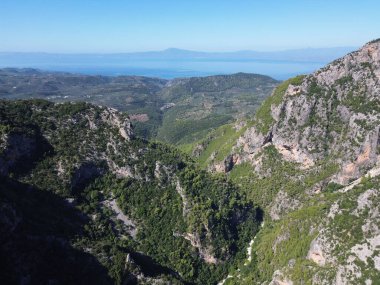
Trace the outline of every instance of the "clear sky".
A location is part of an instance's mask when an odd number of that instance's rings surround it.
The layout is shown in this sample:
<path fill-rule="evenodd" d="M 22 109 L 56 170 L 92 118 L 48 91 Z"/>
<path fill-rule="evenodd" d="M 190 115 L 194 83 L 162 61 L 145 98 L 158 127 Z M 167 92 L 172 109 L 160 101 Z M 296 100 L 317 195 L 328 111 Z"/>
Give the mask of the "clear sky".
<path fill-rule="evenodd" d="M 159 50 L 173 47 L 185 49 L 209 51 L 257 50 L 276 50 L 311 47 L 359 46 L 370 40 L 380 37 L 380 0 L 132 0 L 0 0 L 0 51 L 62 52 L 66 53 L 89 52 L 121 52 Z"/>

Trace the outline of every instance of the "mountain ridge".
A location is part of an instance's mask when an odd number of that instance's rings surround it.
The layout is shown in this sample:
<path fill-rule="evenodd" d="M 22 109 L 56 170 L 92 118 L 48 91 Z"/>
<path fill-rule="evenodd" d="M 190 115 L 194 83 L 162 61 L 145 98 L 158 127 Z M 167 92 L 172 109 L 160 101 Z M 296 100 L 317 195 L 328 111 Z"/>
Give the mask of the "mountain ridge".
<path fill-rule="evenodd" d="M 239 270 L 231 272 L 226 284 L 269 284 L 273 285 L 312 284 L 377 284 L 380 280 L 380 269 L 377 259 L 380 239 L 378 207 L 377 202 L 380 196 L 379 170 L 380 160 L 380 40 L 375 40 L 365 45 L 360 49 L 334 61 L 325 67 L 309 75 L 297 77 L 281 83 L 259 108 L 252 122 L 230 147 L 229 152 L 224 151 L 224 160 L 216 160 L 218 149 L 209 155 L 207 167 L 212 171 L 226 172 L 230 179 L 241 185 L 247 195 L 261 206 L 266 214 L 264 227 L 255 238 L 251 248 L 252 259 L 239 266 Z M 194 151 L 203 151 L 201 146 L 195 146 Z M 212 139 L 202 148 L 212 144 Z"/>

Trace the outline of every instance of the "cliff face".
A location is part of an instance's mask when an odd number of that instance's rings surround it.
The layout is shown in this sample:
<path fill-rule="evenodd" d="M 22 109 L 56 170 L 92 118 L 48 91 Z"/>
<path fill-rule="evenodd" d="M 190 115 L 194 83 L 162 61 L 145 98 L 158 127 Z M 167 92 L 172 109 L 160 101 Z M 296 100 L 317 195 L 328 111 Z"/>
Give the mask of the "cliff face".
<path fill-rule="evenodd" d="M 359 177 L 379 162 L 380 94 L 380 42 L 373 42 L 366 45 L 361 49 L 335 61 L 313 74 L 283 83 L 258 113 L 256 125 L 245 132 L 236 145 L 236 150 L 241 150 L 240 155 L 243 161 L 250 161 L 257 165 L 257 154 L 268 145 L 273 145 L 283 156 L 285 160 L 296 162 L 304 169 L 312 167 L 319 161 L 327 159 L 333 160 L 339 165 L 340 170 L 333 180 L 341 184 L 346 184 L 351 180 Z"/>
<path fill-rule="evenodd" d="M 223 169 L 231 179 L 239 182 L 251 199 L 255 199 L 265 209 L 265 225 L 249 248 L 253 258 L 240 267 L 240 274 L 232 274 L 227 281 L 232 284 L 377 284 L 380 279 L 379 250 L 380 231 L 378 203 L 380 184 L 380 40 L 369 43 L 359 50 L 339 59 L 310 75 L 297 77 L 282 83 L 264 103 L 258 111 L 252 124 L 238 139 L 223 163 L 230 166 Z"/>

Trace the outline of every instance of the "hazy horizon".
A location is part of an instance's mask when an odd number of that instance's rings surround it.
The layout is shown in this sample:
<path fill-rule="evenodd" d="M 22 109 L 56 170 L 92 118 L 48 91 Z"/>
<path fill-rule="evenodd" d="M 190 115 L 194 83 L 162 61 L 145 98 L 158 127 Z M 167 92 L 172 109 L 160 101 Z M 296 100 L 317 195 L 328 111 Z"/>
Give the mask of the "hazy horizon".
<path fill-rule="evenodd" d="M 228 52 L 205 52 L 176 49 L 168 49 L 161 51 L 155 51 L 131 53 L 103 54 L 79 54 L 73 53 L 69 54 L 47 53 L 8 53 L 0 52 L 0 67 L 29 68 L 37 68 L 42 70 L 64 72 L 78 73 L 90 75 L 102 75 L 109 76 L 132 75 L 165 78 L 170 79 L 181 77 L 208 76 L 222 74 L 229 74 L 241 72 L 267 75 L 279 80 L 283 80 L 301 74 L 310 73 L 322 67 L 329 62 L 355 49 L 351 47 L 340 47 L 342 48 L 302 49 L 271 52 L 244 51 Z"/>
<path fill-rule="evenodd" d="M 51 54 L 74 55 L 101 55 L 130 54 L 146 53 L 155 52 L 178 51 L 194 52 L 201 53 L 213 53 L 217 54 L 226 53 L 240 53 L 247 52 L 268 53 L 272 53 L 293 51 L 316 50 L 322 50 L 345 49 L 357 49 L 361 46 L 367 43 L 366 41 L 360 45 L 355 46 L 353 45 L 342 46 L 320 47 L 319 46 L 313 47 L 303 47 L 284 49 L 247 49 L 225 50 L 198 50 L 183 48 L 172 47 L 168 47 L 161 49 L 134 50 L 129 51 L 109 52 L 62 52 L 46 51 L 42 50 L 38 51 L 19 51 L 5 50 L 1 50 L 0 53 L 5 54 L 5 53 L 34 54 Z"/>
<path fill-rule="evenodd" d="M 350 0 L 322 1 L 302 0 L 279 1 L 207 0 L 182 1 L 166 0 L 155 1 L 147 0 L 134 1 L 74 0 L 1 0 L 0 6 L 0 35 L 2 42 L 0 49 L 0 67 L 29 67 L 43 70 L 105 75 L 137 75 L 167 78 L 227 74 L 241 72 L 265 74 L 278 79 L 285 79 L 298 74 L 311 72 L 380 36 L 380 24 L 377 13 L 380 8 L 380 2 L 373 0 L 354 1 Z"/>

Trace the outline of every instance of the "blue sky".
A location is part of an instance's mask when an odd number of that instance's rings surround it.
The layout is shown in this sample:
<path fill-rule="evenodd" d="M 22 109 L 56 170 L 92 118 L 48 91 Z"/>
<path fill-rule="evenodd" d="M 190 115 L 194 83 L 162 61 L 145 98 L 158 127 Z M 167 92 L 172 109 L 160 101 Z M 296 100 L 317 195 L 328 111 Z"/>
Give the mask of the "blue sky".
<path fill-rule="evenodd" d="M 0 0 L 0 51 L 51 52 L 77 53 L 120 52 L 159 50 L 171 47 L 195 50 L 212 51 L 255 50 L 277 50 L 313 47 L 360 46 L 370 40 L 380 37 L 380 0 L 219 0 L 82 0 Z"/>

